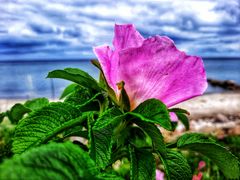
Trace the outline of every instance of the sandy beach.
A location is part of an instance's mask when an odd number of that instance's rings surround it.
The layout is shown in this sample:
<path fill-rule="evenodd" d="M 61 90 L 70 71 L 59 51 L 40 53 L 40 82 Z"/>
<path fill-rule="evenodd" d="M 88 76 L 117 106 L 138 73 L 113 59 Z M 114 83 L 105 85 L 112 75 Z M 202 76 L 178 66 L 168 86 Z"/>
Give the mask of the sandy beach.
<path fill-rule="evenodd" d="M 179 107 L 188 110 L 190 113 L 190 118 L 192 119 L 196 119 L 205 117 L 214 116 L 218 115 L 219 113 L 227 115 L 239 114 L 240 112 L 240 92 L 226 92 L 224 93 L 219 93 L 207 94 L 197 97 L 194 98 L 179 104 L 175 107 Z"/>
<path fill-rule="evenodd" d="M 179 104 L 174 107 L 179 107 L 188 110 L 190 113 L 190 130 L 196 132 L 202 132 L 209 133 L 220 136 L 223 134 L 236 134 L 240 135 L 240 91 L 234 92 L 216 93 L 210 94 L 206 94 L 192 99 Z M 16 103 L 22 103 L 26 100 L 22 99 L 0 99 L 0 112 L 3 112 L 9 109 Z M 184 126 L 180 125 L 178 131 L 184 130 Z"/>
<path fill-rule="evenodd" d="M 23 103 L 27 100 L 21 99 L 0 99 L 0 112 L 5 112 L 5 111 L 10 109 L 14 104 L 19 103 Z"/>
<path fill-rule="evenodd" d="M 179 107 L 188 110 L 190 113 L 189 120 L 190 118 L 190 132 L 199 132 L 213 135 L 219 137 L 217 138 L 222 138 L 228 135 L 240 135 L 240 94 L 239 90 L 234 92 L 216 93 L 211 94 L 207 94 L 192 99 L 179 104 L 175 107 Z M 177 129 L 174 133 L 165 131 L 163 132 L 170 140 L 174 139 L 179 135 L 185 130 L 184 125 L 180 124 Z"/>

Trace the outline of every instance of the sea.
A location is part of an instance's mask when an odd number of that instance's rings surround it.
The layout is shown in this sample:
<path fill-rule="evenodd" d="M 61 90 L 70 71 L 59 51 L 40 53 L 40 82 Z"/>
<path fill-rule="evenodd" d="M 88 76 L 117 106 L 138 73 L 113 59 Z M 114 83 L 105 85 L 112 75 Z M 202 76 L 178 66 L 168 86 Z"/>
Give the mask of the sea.
<path fill-rule="evenodd" d="M 68 67 L 75 68 L 79 68 L 87 72 L 92 76 L 98 80 L 99 73 L 98 69 L 91 64 L 89 60 L 80 60 L 64 60 L 59 61 L 55 60 L 49 61 L 45 60 L 23 61 L 0 61 L 0 99 L 28 99 L 40 97 L 46 97 L 50 98 L 55 99 L 59 97 L 66 86 L 72 82 L 64 80 L 58 79 L 47 79 L 46 77 L 49 71 L 59 69 L 63 69 Z M 221 80 L 231 80 L 239 84 L 240 84 L 240 58 L 224 58 L 203 58 L 205 67 L 207 73 L 207 77 L 212 79 Z M 213 87 L 209 85 L 206 93 L 222 92 L 223 90 L 220 88 Z"/>

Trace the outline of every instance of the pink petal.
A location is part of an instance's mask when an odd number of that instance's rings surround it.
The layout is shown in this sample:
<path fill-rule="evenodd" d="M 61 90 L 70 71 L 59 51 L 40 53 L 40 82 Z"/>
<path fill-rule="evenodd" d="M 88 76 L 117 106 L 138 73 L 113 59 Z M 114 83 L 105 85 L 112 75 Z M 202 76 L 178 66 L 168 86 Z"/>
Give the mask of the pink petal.
<path fill-rule="evenodd" d="M 121 81 L 125 81 L 125 88 L 131 101 L 131 111 L 142 102 L 150 98 L 156 98 L 164 102 L 169 107 L 183 101 L 202 94 L 205 90 L 207 86 L 206 76 L 202 60 L 200 57 L 186 55 L 184 52 L 178 51 L 172 40 L 166 37 L 157 36 L 144 40 L 144 38 L 138 33 L 133 25 L 129 24 L 130 25 L 115 25 L 115 34 L 113 42 L 115 49 L 113 52 L 108 46 L 96 47 L 94 50 L 99 60 L 104 72 L 104 74 L 109 84 L 115 91 L 117 95 L 118 92 L 116 84 Z"/>
<path fill-rule="evenodd" d="M 203 169 L 206 165 L 205 161 L 200 161 L 198 165 L 198 170 L 199 170 Z"/>
<path fill-rule="evenodd" d="M 126 90 L 130 99 L 131 105 L 131 109 L 133 109 L 142 102 L 150 98 L 156 98 L 164 102 L 169 107 L 188 99 L 202 94 L 207 87 L 206 76 L 202 60 L 200 57 L 186 55 L 184 52 L 178 51 L 172 40 L 166 37 L 155 36 L 147 39 L 145 39 L 141 47 L 126 49 L 119 52 L 119 72 L 117 81 L 124 81 Z"/>
<path fill-rule="evenodd" d="M 99 61 L 103 71 L 106 79 L 110 87 L 111 87 L 115 90 L 117 89 L 116 85 L 117 71 L 118 58 L 114 58 L 115 56 L 114 52 L 111 50 L 109 46 L 98 46 L 93 48 L 94 52 L 98 58 Z"/>
<path fill-rule="evenodd" d="M 192 179 L 193 180 L 202 180 L 203 175 L 202 172 L 197 173 L 199 174 L 193 176 Z"/>
<path fill-rule="evenodd" d="M 115 50 L 121 50 L 126 48 L 135 47 L 141 46 L 144 40 L 144 39 L 140 34 L 135 28 L 134 25 L 130 24 L 124 25 L 119 25 L 115 24 L 114 33 L 113 46 L 114 44 Z"/>
<path fill-rule="evenodd" d="M 156 169 L 156 180 L 164 180 L 164 173 L 158 169 Z"/>
<path fill-rule="evenodd" d="M 174 122 L 178 122 L 178 118 L 176 114 L 173 112 L 171 112 L 169 113 L 171 121 Z"/>
<path fill-rule="evenodd" d="M 141 45 L 143 43 L 144 39 L 131 23 L 127 25 L 115 25 L 115 34 L 113 42 L 115 49 L 115 51 L 111 50 L 109 46 L 99 46 L 94 48 L 94 53 L 97 55 L 105 76 L 111 88 L 112 87 L 117 92 L 117 88 L 116 84 L 120 81 L 117 81 L 118 73 L 118 50 L 119 50 L 130 47 L 137 47 Z"/>

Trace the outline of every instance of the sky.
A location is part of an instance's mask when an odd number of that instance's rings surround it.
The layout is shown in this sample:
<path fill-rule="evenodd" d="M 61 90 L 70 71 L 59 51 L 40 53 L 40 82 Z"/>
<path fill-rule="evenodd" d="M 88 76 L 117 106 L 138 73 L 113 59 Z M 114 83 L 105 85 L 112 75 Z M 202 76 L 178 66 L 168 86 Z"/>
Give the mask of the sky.
<path fill-rule="evenodd" d="M 112 45 L 113 29 L 115 23 L 120 24 L 133 23 L 141 34 L 146 38 L 150 36 L 159 35 L 166 35 L 173 39 L 178 48 L 192 55 L 197 55 L 205 57 L 240 57 L 240 0 L 157 0 L 124 0 L 120 1 L 110 0 L 41 0 L 0 0 L 0 61 L 12 60 L 75 59 L 86 59 L 95 57 L 91 47 L 106 44 Z"/>

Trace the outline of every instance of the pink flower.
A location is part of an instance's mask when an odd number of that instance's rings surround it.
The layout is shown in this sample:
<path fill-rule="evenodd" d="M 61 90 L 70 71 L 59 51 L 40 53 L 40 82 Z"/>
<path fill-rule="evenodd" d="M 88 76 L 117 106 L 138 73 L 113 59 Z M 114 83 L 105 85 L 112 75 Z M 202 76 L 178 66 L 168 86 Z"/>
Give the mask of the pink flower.
<path fill-rule="evenodd" d="M 156 180 L 164 180 L 164 173 L 158 169 L 156 169 Z"/>
<path fill-rule="evenodd" d="M 203 169 L 206 165 L 205 161 L 200 161 L 198 165 L 198 170 L 199 170 Z"/>
<path fill-rule="evenodd" d="M 188 99 L 202 94 L 205 90 L 207 86 L 205 71 L 201 57 L 187 55 L 183 52 L 178 50 L 175 46 L 173 41 L 167 37 L 158 35 L 144 39 L 131 23 L 127 25 L 115 25 L 113 43 L 114 49 L 112 49 L 106 45 L 95 47 L 94 51 L 98 58 L 109 86 L 119 95 L 119 91 L 116 84 L 121 81 L 125 81 L 125 89 L 130 99 L 131 111 L 142 102 L 148 99 L 153 98 L 159 99 L 169 107 Z"/>
<path fill-rule="evenodd" d="M 196 175 L 193 175 L 192 180 L 202 180 L 203 175 L 202 172 L 200 172 Z"/>

